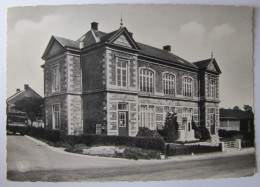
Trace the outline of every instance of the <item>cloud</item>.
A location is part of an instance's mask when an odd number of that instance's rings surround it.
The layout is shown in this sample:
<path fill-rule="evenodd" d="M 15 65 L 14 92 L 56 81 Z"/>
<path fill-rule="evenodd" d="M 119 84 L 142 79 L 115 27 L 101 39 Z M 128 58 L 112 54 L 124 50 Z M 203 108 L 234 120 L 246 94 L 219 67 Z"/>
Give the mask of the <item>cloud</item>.
<path fill-rule="evenodd" d="M 184 37 L 195 37 L 201 39 L 204 37 L 205 29 L 203 25 L 198 23 L 194 21 L 190 22 L 186 24 L 181 26 L 180 29 L 180 35 Z"/>
<path fill-rule="evenodd" d="M 235 29 L 232 25 L 225 23 L 221 25 L 219 25 L 214 27 L 212 32 L 209 34 L 209 38 L 214 41 L 220 40 L 226 37 L 228 37 L 234 34 L 235 33 Z"/>

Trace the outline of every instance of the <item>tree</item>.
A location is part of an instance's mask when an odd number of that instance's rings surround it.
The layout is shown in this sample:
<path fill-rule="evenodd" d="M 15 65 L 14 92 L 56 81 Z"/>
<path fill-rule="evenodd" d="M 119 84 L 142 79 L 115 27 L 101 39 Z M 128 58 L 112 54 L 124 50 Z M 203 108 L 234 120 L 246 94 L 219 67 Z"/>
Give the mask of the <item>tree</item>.
<path fill-rule="evenodd" d="M 170 114 L 172 113 L 167 113 L 163 129 L 158 131 L 161 136 L 163 136 L 164 140 L 168 143 L 171 143 L 178 139 L 179 137 L 178 131 L 179 125 L 177 121 L 177 117 L 176 113 Z"/>
<path fill-rule="evenodd" d="M 210 133 L 208 129 L 206 127 L 202 126 L 198 127 L 195 131 L 195 138 L 200 139 L 200 141 L 205 141 L 211 139 Z"/>
<path fill-rule="evenodd" d="M 235 110 L 242 110 L 237 106 L 236 106 L 232 109 Z"/>
<path fill-rule="evenodd" d="M 252 112 L 252 107 L 248 105 L 244 105 L 244 110 L 250 112 Z"/>
<path fill-rule="evenodd" d="M 31 121 L 31 125 L 32 125 L 34 121 L 38 119 L 42 119 L 43 117 L 43 100 L 42 98 L 30 97 L 26 97 L 14 103 L 16 105 L 12 107 L 13 109 L 21 111 L 26 113 L 28 117 Z"/>

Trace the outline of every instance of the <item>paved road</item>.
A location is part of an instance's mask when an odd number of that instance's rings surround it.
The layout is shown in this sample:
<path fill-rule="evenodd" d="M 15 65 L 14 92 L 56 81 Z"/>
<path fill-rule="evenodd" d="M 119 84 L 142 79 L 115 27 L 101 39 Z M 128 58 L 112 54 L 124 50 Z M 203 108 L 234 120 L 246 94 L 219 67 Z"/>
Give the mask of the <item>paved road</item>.
<path fill-rule="evenodd" d="M 52 148 L 32 139 L 28 137 L 16 136 L 8 136 L 7 141 L 7 179 L 15 181 L 150 181 L 171 180 L 194 179 L 212 178 L 235 177 L 250 176 L 254 174 L 255 158 L 253 152 L 236 155 L 224 155 L 216 156 L 211 158 L 207 157 L 196 157 L 197 159 L 184 158 L 164 160 L 140 160 L 136 161 L 132 160 L 95 157 L 65 153 L 61 150 L 56 148 Z"/>

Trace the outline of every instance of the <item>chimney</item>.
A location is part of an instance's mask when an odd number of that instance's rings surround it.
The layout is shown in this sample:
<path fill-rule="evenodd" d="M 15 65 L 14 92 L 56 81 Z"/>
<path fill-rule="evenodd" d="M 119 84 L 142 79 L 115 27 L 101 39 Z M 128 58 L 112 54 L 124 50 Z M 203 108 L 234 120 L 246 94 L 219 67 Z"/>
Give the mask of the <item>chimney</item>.
<path fill-rule="evenodd" d="M 169 45 L 165 45 L 167 46 L 163 46 L 163 50 L 170 52 L 171 52 L 171 46 Z"/>
<path fill-rule="evenodd" d="M 92 22 L 91 25 L 91 29 L 99 31 L 98 30 L 98 23 L 96 22 Z"/>
<path fill-rule="evenodd" d="M 28 84 L 24 84 L 24 90 L 28 90 L 29 86 Z"/>
<path fill-rule="evenodd" d="M 21 91 L 20 90 L 18 87 L 16 90 L 17 93 Z"/>

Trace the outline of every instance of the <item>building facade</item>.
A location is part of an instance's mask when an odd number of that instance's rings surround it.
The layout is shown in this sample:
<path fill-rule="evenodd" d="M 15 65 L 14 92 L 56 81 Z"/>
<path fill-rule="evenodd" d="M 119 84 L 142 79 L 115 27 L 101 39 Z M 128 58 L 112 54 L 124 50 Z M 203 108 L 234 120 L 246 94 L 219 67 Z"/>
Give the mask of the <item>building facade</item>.
<path fill-rule="evenodd" d="M 22 90 L 18 88 L 16 91 L 16 93 L 9 97 L 6 101 L 7 106 L 6 110 L 7 118 L 7 124 L 15 124 L 13 123 L 19 124 L 17 123 L 30 124 L 31 126 L 31 122 L 28 117 L 27 113 L 24 112 L 19 110 L 14 109 L 14 106 L 17 104 L 15 103 L 21 101 L 25 98 L 36 98 L 40 100 L 43 100 L 43 98 L 27 84 L 24 85 L 24 90 Z M 43 122 L 40 123 L 40 120 L 35 122 L 34 123 L 33 125 L 43 126 Z"/>
<path fill-rule="evenodd" d="M 219 124 L 219 76 L 221 72 L 214 57 L 202 61 L 191 63 L 173 54 L 169 45 L 165 46 L 161 50 L 135 41 L 131 32 L 122 26 L 117 30 L 110 33 L 105 33 L 98 30 L 98 23 L 93 22 L 90 30 L 76 41 L 70 40 L 56 36 L 52 36 L 42 58 L 46 63 L 42 66 L 44 70 L 45 120 L 47 128 L 59 129 L 69 134 L 79 132 L 125 136 L 136 136 L 139 127 L 144 126 L 154 130 L 162 128 L 167 112 L 177 113 L 177 120 L 179 124 L 180 140 L 194 140 L 194 132 L 192 128 L 192 121 L 198 126 L 204 126 L 208 128 L 212 136 L 216 134 Z"/>

